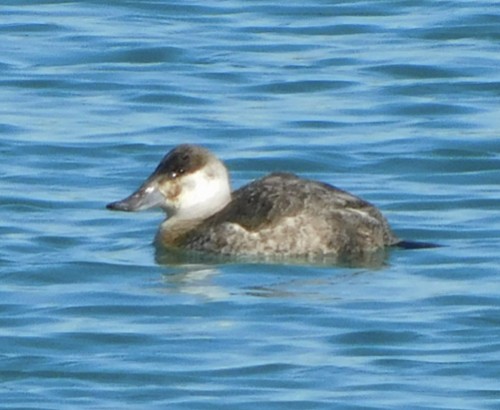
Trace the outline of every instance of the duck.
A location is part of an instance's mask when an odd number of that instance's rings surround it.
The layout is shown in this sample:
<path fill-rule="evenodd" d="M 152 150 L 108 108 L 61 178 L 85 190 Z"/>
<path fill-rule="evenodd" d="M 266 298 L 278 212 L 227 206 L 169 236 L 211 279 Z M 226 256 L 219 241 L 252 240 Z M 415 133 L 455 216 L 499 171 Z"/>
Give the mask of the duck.
<path fill-rule="evenodd" d="M 189 144 L 182 144 L 168 151 L 154 171 L 136 191 L 124 199 L 106 204 L 109 210 L 132 212 L 155 208 L 161 208 L 167 215 L 156 233 L 155 244 L 162 249 L 197 251 L 208 254 L 251 257 L 304 258 L 310 259 L 328 257 L 336 260 L 348 260 L 365 257 L 395 246 L 401 246 L 408 243 L 400 240 L 393 232 L 383 214 L 370 202 L 327 183 L 303 178 L 291 173 L 275 172 L 251 182 L 232 192 L 228 169 L 220 159 L 205 147 Z"/>

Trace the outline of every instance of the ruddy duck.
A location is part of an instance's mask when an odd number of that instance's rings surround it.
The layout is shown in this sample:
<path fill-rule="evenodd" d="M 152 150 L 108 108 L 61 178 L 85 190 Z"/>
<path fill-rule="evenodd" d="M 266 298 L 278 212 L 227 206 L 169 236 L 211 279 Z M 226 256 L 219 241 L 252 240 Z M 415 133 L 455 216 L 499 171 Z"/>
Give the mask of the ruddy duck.
<path fill-rule="evenodd" d="M 155 207 L 161 207 L 167 215 L 156 236 L 156 243 L 167 248 L 187 249 L 234 256 L 318 257 L 331 257 L 339 260 L 356 258 L 402 243 L 391 230 L 387 221 L 378 209 L 368 202 L 347 192 L 325 183 L 304 179 L 290 173 L 273 173 L 231 192 L 228 172 L 224 164 L 208 150 L 194 145 L 180 145 L 169 152 L 161 161 L 157 168 L 135 193 L 124 199 L 107 205 L 108 209 L 124 211 L 138 211 Z"/>

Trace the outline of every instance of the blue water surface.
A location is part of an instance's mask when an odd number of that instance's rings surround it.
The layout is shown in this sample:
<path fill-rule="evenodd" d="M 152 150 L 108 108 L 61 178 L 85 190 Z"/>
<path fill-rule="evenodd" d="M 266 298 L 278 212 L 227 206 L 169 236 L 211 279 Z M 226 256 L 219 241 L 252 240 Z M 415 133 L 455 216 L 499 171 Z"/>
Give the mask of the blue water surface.
<path fill-rule="evenodd" d="M 235 1 L 45 1 L 7 0 L 0 5 L 0 148 L 2 156 L 0 195 L 0 407 L 12 409 L 500 409 L 500 135 L 500 15 L 497 1 Z M 160 212 L 129 214 L 107 212 L 105 204 L 130 194 L 150 173 L 167 150 L 186 142 L 205 145 L 227 162 L 235 188 L 270 171 L 290 171 L 342 187 L 378 205 L 399 237 L 442 244 L 440 248 L 413 251 L 393 250 L 382 267 L 252 263 L 202 263 L 196 260 L 164 265 L 156 261 L 152 239 L 163 216 Z"/>

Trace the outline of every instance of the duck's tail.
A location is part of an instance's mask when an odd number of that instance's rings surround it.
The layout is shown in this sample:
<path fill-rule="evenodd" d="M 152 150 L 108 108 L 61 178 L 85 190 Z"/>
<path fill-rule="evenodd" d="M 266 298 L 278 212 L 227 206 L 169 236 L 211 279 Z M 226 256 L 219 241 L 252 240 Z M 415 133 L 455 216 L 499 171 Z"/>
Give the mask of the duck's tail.
<path fill-rule="evenodd" d="M 443 246 L 438 244 L 427 242 L 413 241 L 401 240 L 392 246 L 397 247 L 403 249 L 420 249 L 435 248 Z"/>

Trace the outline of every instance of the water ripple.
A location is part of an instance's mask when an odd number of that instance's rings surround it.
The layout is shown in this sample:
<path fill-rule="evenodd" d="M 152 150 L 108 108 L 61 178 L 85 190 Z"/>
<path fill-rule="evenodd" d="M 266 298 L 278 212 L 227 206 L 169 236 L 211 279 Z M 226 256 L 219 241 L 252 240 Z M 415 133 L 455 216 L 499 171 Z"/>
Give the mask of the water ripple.
<path fill-rule="evenodd" d="M 0 189 L 3 246 L 0 250 L 0 372 L 2 404 L 10 408 L 71 408 L 328 409 L 334 407 L 350 409 L 493 409 L 498 407 L 498 346 L 499 151 L 499 20 L 496 2 L 331 1 L 314 3 L 236 2 L 217 3 L 152 1 L 17 1 L 4 1 L 0 63 L 2 182 Z M 401 238 L 440 243 L 440 249 L 412 251 L 391 250 L 384 264 L 376 268 L 290 264 L 245 263 L 171 256 L 159 265 L 151 241 L 164 216 L 159 212 L 123 214 L 106 211 L 104 204 L 127 195 L 144 180 L 171 146 L 186 142 L 204 144 L 226 160 L 235 188 L 270 171 L 291 171 L 348 189 L 379 206 Z"/>

